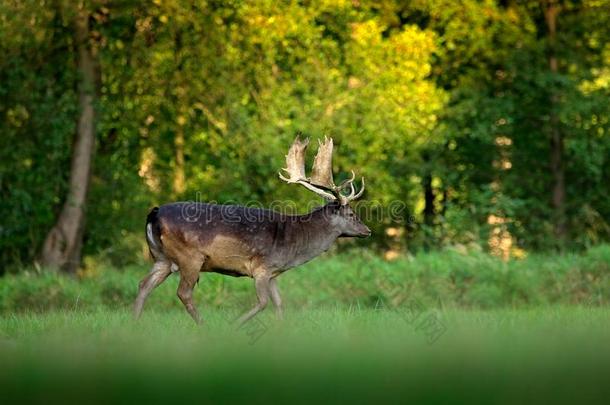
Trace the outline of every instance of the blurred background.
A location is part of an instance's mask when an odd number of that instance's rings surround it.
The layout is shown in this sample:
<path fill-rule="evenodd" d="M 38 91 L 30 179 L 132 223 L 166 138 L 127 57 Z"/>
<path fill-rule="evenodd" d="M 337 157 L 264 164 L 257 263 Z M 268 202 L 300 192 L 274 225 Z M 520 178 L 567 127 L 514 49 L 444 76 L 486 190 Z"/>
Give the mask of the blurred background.
<path fill-rule="evenodd" d="M 352 169 L 368 179 L 364 200 L 375 210 L 384 210 L 397 200 L 405 206 L 402 215 L 383 215 L 367 222 L 374 234 L 367 240 L 339 246 L 339 250 L 358 247 L 383 260 L 397 260 L 419 252 L 455 248 L 480 251 L 507 260 L 560 251 L 577 253 L 609 241 L 610 120 L 610 2 L 606 0 L 559 1 L 391 0 L 232 1 L 174 0 L 130 1 L 3 0 L 0 9 L 0 273 L 54 267 L 69 272 L 93 270 L 101 264 L 116 268 L 145 262 L 147 255 L 143 234 L 145 216 L 153 206 L 177 200 L 270 204 L 274 201 L 296 201 L 301 211 L 318 197 L 280 181 L 276 174 L 297 131 L 314 138 L 331 135 L 336 143 L 335 178 L 340 180 Z"/>

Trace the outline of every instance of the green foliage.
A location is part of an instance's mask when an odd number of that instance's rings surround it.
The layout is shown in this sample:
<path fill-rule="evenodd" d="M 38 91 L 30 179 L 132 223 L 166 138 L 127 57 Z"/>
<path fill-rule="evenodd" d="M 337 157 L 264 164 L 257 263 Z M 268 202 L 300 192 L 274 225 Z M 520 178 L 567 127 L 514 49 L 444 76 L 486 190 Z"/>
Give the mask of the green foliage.
<path fill-rule="evenodd" d="M 65 192 L 66 173 L 69 167 L 71 141 L 75 126 L 76 98 L 73 87 L 74 73 L 71 51 L 73 46 L 57 12 L 46 8 L 39 8 L 29 2 L 8 3 L 4 2 L 0 5 L 0 64 L 0 198 L 0 262 L 4 265 L 29 263 L 36 254 L 45 236 L 45 231 L 53 224 L 58 205 Z"/>
<path fill-rule="evenodd" d="M 468 308 L 479 309 L 537 307 L 555 304 L 597 306 L 607 305 L 610 294 L 610 246 L 604 245 L 591 249 L 581 256 L 573 254 L 553 257 L 535 255 L 522 260 L 515 260 L 507 263 L 483 253 L 452 250 L 418 255 L 414 258 L 387 262 L 372 254 L 343 254 L 311 262 L 281 278 L 280 285 L 287 304 L 294 308 L 316 308 L 325 306 L 383 308 L 404 308 L 414 301 L 427 308 Z M 137 292 L 138 281 L 146 275 L 147 266 L 131 266 L 120 272 L 104 266 L 98 269 L 93 268 L 84 273 L 79 280 L 55 274 L 35 274 L 29 270 L 0 279 L 0 313 L 23 312 L 40 312 L 58 309 L 73 310 L 92 310 L 96 308 L 130 308 Z M 233 310 L 247 307 L 254 299 L 251 280 L 241 278 L 237 279 L 215 274 L 202 274 L 195 296 L 204 313 L 207 309 L 218 308 Z M 181 309 L 182 305 L 176 297 L 178 277 L 172 276 L 155 291 L 146 305 L 152 309 Z"/>
<path fill-rule="evenodd" d="M 268 204 L 274 201 L 294 201 L 300 211 L 315 199 L 305 191 L 280 183 L 275 174 L 297 129 L 315 138 L 331 134 L 337 143 L 336 176 L 340 180 L 353 168 L 368 179 L 365 198 L 385 213 L 392 202 L 401 201 L 407 209 L 401 217 L 382 216 L 368 222 L 375 234 L 366 244 L 379 250 L 397 242 L 386 234 L 387 227 L 405 228 L 400 245 L 411 250 L 473 242 L 485 247 L 496 226 L 487 219 L 500 216 L 516 247 L 534 251 L 552 249 L 562 244 L 550 236 L 555 219 L 551 204 L 550 131 L 555 125 L 563 136 L 566 187 L 567 247 L 580 250 L 610 240 L 608 187 L 610 146 L 609 74 L 610 64 L 608 1 L 561 1 L 556 43 L 549 42 L 542 3 L 462 0 L 282 2 L 262 0 L 240 1 L 188 1 L 115 2 L 97 1 L 82 2 L 91 16 L 91 44 L 96 54 L 99 73 L 97 95 L 97 145 L 89 197 L 84 245 L 86 256 L 102 256 L 118 266 L 139 261 L 130 235 L 140 232 L 146 212 L 154 205 L 178 199 Z M 77 8 L 71 1 L 4 1 L 0 6 L 0 196 L 0 273 L 32 263 L 65 198 L 72 144 L 77 118 L 75 58 L 72 19 Z M 432 208 L 424 226 L 424 178 L 431 178 Z M 549 70 L 549 51 L 557 52 L 558 71 Z"/>

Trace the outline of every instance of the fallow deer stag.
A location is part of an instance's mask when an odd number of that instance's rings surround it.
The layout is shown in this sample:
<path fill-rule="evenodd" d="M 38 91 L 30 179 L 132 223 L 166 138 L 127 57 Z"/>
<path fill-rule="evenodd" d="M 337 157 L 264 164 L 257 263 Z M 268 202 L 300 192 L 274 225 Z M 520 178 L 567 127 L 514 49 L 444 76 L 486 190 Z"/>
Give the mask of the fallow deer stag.
<path fill-rule="evenodd" d="M 192 292 L 201 272 L 214 272 L 237 277 L 245 276 L 253 278 L 258 301 L 254 307 L 238 319 L 239 324 L 243 324 L 265 308 L 270 298 L 276 310 L 278 317 L 282 318 L 282 305 L 276 279 L 285 271 L 308 261 L 326 251 L 338 237 L 368 237 L 371 232 L 356 215 L 350 206 L 350 201 L 360 197 L 364 191 L 364 177 L 358 193 L 354 186 L 355 174 L 337 186 L 333 181 L 332 168 L 333 141 L 329 138 L 320 143 L 314 161 L 311 178 L 305 175 L 305 156 L 308 140 L 302 141 L 297 137 L 286 155 L 286 177 L 279 172 L 280 178 L 290 184 L 299 184 L 327 200 L 326 204 L 303 215 L 288 215 L 264 209 L 236 206 L 186 202 L 178 202 L 156 207 L 148 214 L 146 226 L 146 238 L 154 264 L 151 273 L 139 283 L 139 293 L 134 305 L 135 318 L 139 317 L 147 296 L 174 271 L 179 271 L 180 279 L 177 294 L 188 312 L 198 324 L 202 321 L 192 299 Z"/>

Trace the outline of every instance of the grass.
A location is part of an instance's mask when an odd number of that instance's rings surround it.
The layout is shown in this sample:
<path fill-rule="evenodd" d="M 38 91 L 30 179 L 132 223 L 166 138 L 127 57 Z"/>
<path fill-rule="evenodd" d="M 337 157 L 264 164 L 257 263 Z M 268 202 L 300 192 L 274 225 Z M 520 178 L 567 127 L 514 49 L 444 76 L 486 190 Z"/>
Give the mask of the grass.
<path fill-rule="evenodd" d="M 222 402 L 275 403 L 350 402 L 483 403 L 603 403 L 610 395 L 610 246 L 601 246 L 579 255 L 531 256 L 524 260 L 505 263 L 481 253 L 452 250 L 386 262 L 370 254 L 326 256 L 282 276 L 279 284 L 287 306 L 286 320 L 278 323 L 269 309 L 239 330 L 230 322 L 254 302 L 252 280 L 204 274 L 194 298 L 206 322 L 201 328 L 192 322 L 175 296 L 178 278 L 174 276 L 152 293 L 140 322 L 132 321 L 130 311 L 139 280 L 148 272 L 145 265 L 116 270 L 102 266 L 91 267 L 77 279 L 29 271 L 0 278 L 0 390 L 4 403 L 23 402 L 45 403 Z"/>
<path fill-rule="evenodd" d="M 5 315 L 0 320 L 0 380 L 3 398 L 8 402 L 115 402 L 246 401 L 250 403 L 290 402 L 307 403 L 322 401 L 362 403 L 374 401 L 412 401 L 416 403 L 464 402 L 507 403 L 534 401 L 583 403 L 604 401 L 610 394 L 607 379 L 610 372 L 610 309 L 572 306 L 523 310 L 436 310 L 339 308 L 289 311 L 285 321 L 279 322 L 268 312 L 245 328 L 236 330 L 230 322 L 239 313 L 217 309 L 206 311 L 206 326 L 197 328 L 182 310 L 148 311 L 139 322 L 134 322 L 126 310 L 70 311 Z M 443 326 L 442 333 L 433 333 L 431 318 Z"/>
<path fill-rule="evenodd" d="M 593 306 L 610 305 L 610 245 L 601 245 L 584 253 L 551 256 L 533 255 L 523 260 L 504 262 L 481 252 L 463 252 L 456 250 L 421 254 L 414 257 L 387 262 L 377 256 L 365 253 L 325 256 L 289 272 L 279 279 L 280 288 L 288 305 L 301 308 L 318 308 L 338 305 L 345 307 L 355 306 L 375 308 L 382 304 L 395 309 L 413 300 L 426 307 L 483 309 L 520 308 L 550 305 L 582 305 Z M 28 271 L 0 278 L 0 314 L 28 311 L 69 310 L 121 309 L 130 306 L 137 292 L 137 283 L 149 272 L 149 264 L 118 269 L 101 266 L 90 266 L 79 279 Z M 251 304 L 254 296 L 252 281 L 213 274 L 203 274 L 194 298 L 204 308 L 244 308 Z M 148 307 L 162 310 L 182 308 L 176 296 L 178 277 L 174 275 L 154 291 Z"/>

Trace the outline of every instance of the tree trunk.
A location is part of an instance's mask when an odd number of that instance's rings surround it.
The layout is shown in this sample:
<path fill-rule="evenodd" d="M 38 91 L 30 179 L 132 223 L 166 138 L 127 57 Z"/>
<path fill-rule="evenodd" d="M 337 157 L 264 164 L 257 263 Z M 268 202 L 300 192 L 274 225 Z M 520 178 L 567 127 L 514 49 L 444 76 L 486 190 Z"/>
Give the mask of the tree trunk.
<path fill-rule="evenodd" d="M 176 123 L 176 130 L 174 138 L 174 156 L 173 191 L 174 197 L 178 198 L 186 191 L 185 168 L 185 127 L 187 120 L 187 112 L 185 106 L 188 85 L 185 81 L 183 69 L 184 67 L 184 56 L 182 53 L 183 44 L 182 37 L 182 31 L 178 30 L 175 34 L 174 39 L 174 56 L 177 63 L 174 75 L 175 88 L 173 89 L 174 99 L 174 104 L 176 107 L 177 116 Z"/>
<path fill-rule="evenodd" d="M 424 210 L 424 223 L 428 226 L 432 226 L 434 222 L 435 210 L 434 204 L 435 200 L 435 195 L 434 190 L 432 186 L 432 176 L 430 172 L 427 172 L 423 178 L 424 194 L 424 199 L 425 203 Z"/>
<path fill-rule="evenodd" d="M 424 214 L 424 224 L 428 226 L 432 226 L 434 222 L 435 213 L 435 209 L 434 205 L 435 201 L 435 194 L 432 183 L 432 179 L 431 160 L 428 154 L 424 153 L 422 157 L 424 162 L 424 168 L 425 172 L 422 180 L 422 184 L 424 191 L 424 202 L 425 202 L 423 214 Z"/>
<path fill-rule="evenodd" d="M 184 142 L 185 144 L 184 135 L 184 127 L 179 122 L 176 130 L 174 141 L 175 163 L 173 181 L 173 189 L 174 195 L 178 197 L 183 194 L 186 188 L 185 179 Z"/>
<path fill-rule="evenodd" d="M 427 152 L 424 152 L 422 157 L 424 164 L 424 173 L 422 179 L 422 185 L 424 193 L 424 208 L 423 212 L 424 220 L 424 236 L 425 234 L 424 245 L 425 249 L 431 249 L 436 243 L 436 235 L 433 228 L 436 214 L 435 203 L 435 197 L 436 199 L 435 191 L 433 187 L 433 181 L 431 159 Z"/>
<path fill-rule="evenodd" d="M 94 57 L 89 42 L 89 14 L 81 9 L 75 18 L 74 31 L 77 50 L 77 69 L 79 74 L 78 95 L 80 114 L 78 121 L 72 155 L 68 193 L 57 222 L 49 232 L 43 245 L 41 256 L 41 262 L 44 267 L 55 270 L 62 270 L 68 272 L 75 272 L 80 264 L 81 258 L 82 237 L 84 232 L 85 208 L 95 141 L 94 122 L 95 117 L 94 104 L 95 72 Z"/>
<path fill-rule="evenodd" d="M 553 182 L 551 199 L 554 212 L 553 218 L 555 235 L 559 246 L 562 247 L 565 241 L 567 231 L 566 227 L 565 196 L 565 179 L 563 155 L 564 153 L 564 140 L 560 128 L 559 120 L 556 109 L 559 102 L 559 95 L 556 91 L 552 91 L 550 99 L 551 110 L 550 115 L 550 163 Z M 557 17 L 560 10 L 560 6 L 556 0 L 548 0 L 546 3 L 545 16 L 548 32 L 548 47 L 549 51 L 548 55 L 549 69 L 554 74 L 558 74 L 558 62 L 556 52 L 556 43 Z"/>

